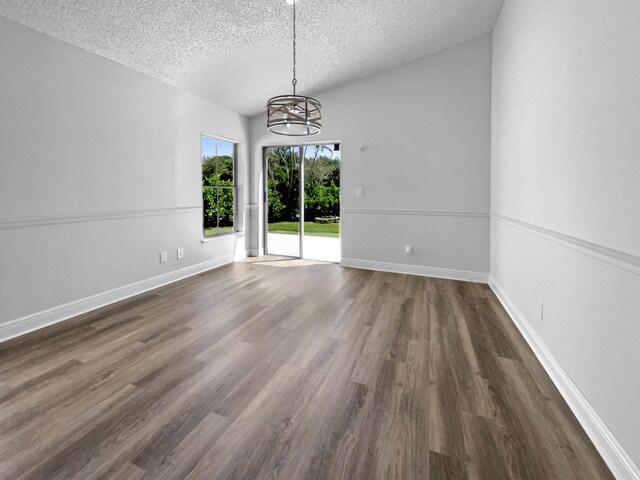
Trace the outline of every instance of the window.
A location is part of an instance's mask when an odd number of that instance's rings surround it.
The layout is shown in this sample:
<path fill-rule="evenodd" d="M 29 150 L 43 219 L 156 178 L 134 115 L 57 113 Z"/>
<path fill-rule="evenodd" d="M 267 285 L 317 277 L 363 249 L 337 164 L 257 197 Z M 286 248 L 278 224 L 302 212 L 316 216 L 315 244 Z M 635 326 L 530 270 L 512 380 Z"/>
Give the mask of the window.
<path fill-rule="evenodd" d="M 232 142 L 205 135 L 201 136 L 202 174 L 203 220 L 204 235 L 208 237 L 235 231 L 234 225 L 235 195 L 236 186 L 235 181 L 235 168 L 236 144 Z"/>

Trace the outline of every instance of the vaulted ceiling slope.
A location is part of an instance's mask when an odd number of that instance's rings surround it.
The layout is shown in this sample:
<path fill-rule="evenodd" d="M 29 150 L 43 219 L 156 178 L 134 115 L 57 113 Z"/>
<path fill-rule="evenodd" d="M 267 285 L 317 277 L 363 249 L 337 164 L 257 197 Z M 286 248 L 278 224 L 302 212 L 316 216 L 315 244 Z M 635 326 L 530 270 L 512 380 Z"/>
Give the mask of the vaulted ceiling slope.
<path fill-rule="evenodd" d="M 289 93 L 291 77 L 291 6 L 283 0 L 98 0 L 0 0 L 0 15 L 38 31 L 119 63 L 246 115 L 262 112 L 269 96 Z M 503 0 L 298 0 L 298 84 L 300 93 L 309 95 L 380 72 L 474 38 L 493 28 Z"/>

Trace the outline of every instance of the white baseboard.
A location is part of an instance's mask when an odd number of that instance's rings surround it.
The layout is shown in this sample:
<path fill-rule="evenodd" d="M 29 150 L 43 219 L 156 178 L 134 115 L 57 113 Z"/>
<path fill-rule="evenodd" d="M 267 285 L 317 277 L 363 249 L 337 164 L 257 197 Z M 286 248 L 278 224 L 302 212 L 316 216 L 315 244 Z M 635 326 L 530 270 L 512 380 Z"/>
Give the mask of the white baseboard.
<path fill-rule="evenodd" d="M 117 288 L 75 301 L 13 320 L 0 325 L 0 342 L 2 342 L 57 323 L 87 312 L 128 298 L 176 281 L 225 265 L 234 262 L 234 255 L 226 255 L 194 265 Z"/>
<path fill-rule="evenodd" d="M 576 385 L 548 349 L 542 340 L 519 310 L 515 306 L 501 287 L 496 282 L 492 276 L 489 281 L 490 286 L 548 374 L 557 388 L 617 480 L 640 480 L 640 471 L 633 461 Z"/>
<path fill-rule="evenodd" d="M 340 264 L 341 266 L 389 272 L 409 274 L 457 280 L 468 281 L 483 283 L 488 283 L 489 275 L 486 273 L 431 267 L 392 263 L 349 258 L 342 258 Z"/>

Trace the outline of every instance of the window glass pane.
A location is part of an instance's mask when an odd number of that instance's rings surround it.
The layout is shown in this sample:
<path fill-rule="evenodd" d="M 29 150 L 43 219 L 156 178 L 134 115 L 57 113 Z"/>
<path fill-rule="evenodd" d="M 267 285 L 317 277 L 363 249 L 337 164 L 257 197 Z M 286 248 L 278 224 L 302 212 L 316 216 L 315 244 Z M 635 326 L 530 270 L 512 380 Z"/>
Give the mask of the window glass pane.
<path fill-rule="evenodd" d="M 203 227 L 205 236 L 210 236 L 226 232 L 234 231 L 234 188 L 219 188 L 222 187 L 235 187 L 234 169 L 235 165 L 235 152 L 236 146 L 233 142 L 217 139 L 213 137 L 201 135 L 202 178 L 203 192 Z"/>
<path fill-rule="evenodd" d="M 218 208 L 217 189 L 213 188 L 205 188 L 203 191 L 203 227 L 205 236 L 208 236 L 217 234 L 217 219 L 218 215 L 217 212 Z"/>
<path fill-rule="evenodd" d="M 209 186 L 224 185 L 229 186 L 234 185 L 234 166 L 235 144 L 230 142 L 202 135 L 201 140 L 202 164 L 202 182 L 203 186 Z"/>
<path fill-rule="evenodd" d="M 234 160 L 232 155 L 219 155 L 218 158 L 219 185 L 230 186 L 234 185 Z"/>
<path fill-rule="evenodd" d="M 230 188 L 222 188 L 218 190 L 219 192 L 219 233 L 233 231 L 234 223 L 234 189 Z"/>
<path fill-rule="evenodd" d="M 211 186 L 216 184 L 216 169 L 217 165 L 216 150 L 217 150 L 216 139 L 202 135 L 201 140 L 202 170 L 202 186 Z"/>
<path fill-rule="evenodd" d="M 219 139 L 215 139 L 217 147 L 217 156 L 225 156 L 234 157 L 234 149 L 235 143 Z"/>

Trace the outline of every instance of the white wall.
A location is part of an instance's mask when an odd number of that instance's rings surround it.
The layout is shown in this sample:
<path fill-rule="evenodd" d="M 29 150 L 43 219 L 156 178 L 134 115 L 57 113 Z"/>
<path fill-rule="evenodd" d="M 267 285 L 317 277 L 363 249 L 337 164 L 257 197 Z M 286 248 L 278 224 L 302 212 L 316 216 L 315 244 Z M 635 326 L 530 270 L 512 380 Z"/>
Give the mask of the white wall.
<path fill-rule="evenodd" d="M 245 242 L 239 234 L 201 243 L 200 134 L 206 132 L 239 141 L 239 229 L 243 229 L 243 207 L 246 195 L 248 120 L 238 114 L 188 94 L 119 65 L 33 31 L 0 17 L 0 226 L 0 338 L 21 332 L 20 325 L 7 326 L 17 319 L 119 287 L 215 259 L 233 258 L 238 243 L 242 252 Z M 159 251 L 168 250 L 169 262 L 159 264 Z M 185 247 L 185 258 L 177 261 L 175 248 Z"/>
<path fill-rule="evenodd" d="M 322 134 L 304 141 L 342 141 L 342 263 L 466 278 L 484 279 L 489 270 L 489 196 L 491 37 L 485 37 L 441 52 L 418 61 L 315 96 L 323 103 L 324 127 Z M 292 143 L 291 137 L 281 137 L 267 132 L 265 114 L 252 118 L 251 201 L 257 205 L 261 197 L 262 177 L 262 146 Z M 262 247 L 262 237 L 255 229 L 249 241 L 255 252 Z M 262 212 L 255 210 L 251 227 L 261 224 Z M 415 254 L 410 257 L 404 255 L 405 244 L 414 244 Z M 355 196 L 358 185 L 364 188 L 364 197 Z M 304 72 L 299 72 L 299 84 L 304 87 Z M 289 87 L 283 84 L 283 90 L 273 95 L 287 93 Z"/>
<path fill-rule="evenodd" d="M 640 3 L 634 0 L 607 2 L 599 0 L 507 0 L 493 35 L 493 69 L 490 37 L 484 37 L 390 71 L 317 95 L 324 105 L 324 132 L 313 140 L 342 142 L 343 248 L 344 263 L 479 279 L 489 271 L 489 200 L 491 192 L 491 280 L 518 318 L 558 363 L 635 463 L 640 463 L 640 374 L 640 214 L 640 115 Z M 104 59 L 0 18 L 0 339 L 20 332 L 20 321 L 48 309 L 209 261 L 230 258 L 245 245 L 240 236 L 227 236 L 201 243 L 200 134 L 206 132 L 239 141 L 239 228 L 244 229 L 243 205 L 261 203 L 262 146 L 293 142 L 266 132 L 264 114 L 251 120 Z M 257 252 L 262 246 L 260 207 L 251 209 L 249 250 Z M 169 250 L 169 263 L 158 264 L 158 251 Z M 175 248 L 184 246 L 187 258 L 177 261 Z M 415 246 L 415 256 L 405 257 L 404 244 Z M 251 146 L 251 168 L 245 168 L 249 141 Z M 357 186 L 365 187 L 365 197 L 355 197 Z M 540 321 L 540 302 L 544 302 L 544 322 Z"/>
<path fill-rule="evenodd" d="M 494 31 L 492 121 L 491 196 L 491 276 L 507 300 L 557 361 L 633 461 L 640 463 L 640 209 L 640 3 L 635 0 L 604 1 L 600 0 L 507 0 Z M 544 302 L 544 321 L 540 321 L 540 301 Z"/>

